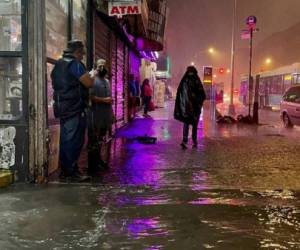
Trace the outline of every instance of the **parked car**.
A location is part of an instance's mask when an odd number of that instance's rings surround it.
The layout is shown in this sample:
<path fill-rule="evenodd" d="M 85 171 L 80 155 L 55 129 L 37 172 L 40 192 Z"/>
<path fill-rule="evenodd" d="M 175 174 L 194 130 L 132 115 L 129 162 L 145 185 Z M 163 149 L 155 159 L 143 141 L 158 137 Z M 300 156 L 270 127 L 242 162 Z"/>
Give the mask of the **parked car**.
<path fill-rule="evenodd" d="M 295 125 L 296 125 L 300 126 L 300 85 L 298 86 L 293 86 L 288 89 L 285 93 L 281 102 L 280 106 L 281 118 L 285 127 L 287 128 L 291 128 Z"/>

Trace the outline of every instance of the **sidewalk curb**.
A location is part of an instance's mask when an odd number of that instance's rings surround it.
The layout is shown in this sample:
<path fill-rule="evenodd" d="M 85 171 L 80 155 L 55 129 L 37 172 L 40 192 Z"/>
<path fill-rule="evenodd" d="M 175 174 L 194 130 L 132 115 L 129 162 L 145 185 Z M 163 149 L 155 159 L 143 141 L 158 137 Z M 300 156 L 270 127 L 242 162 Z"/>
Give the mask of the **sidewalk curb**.
<path fill-rule="evenodd" d="M 13 173 L 12 175 L 11 171 L 7 170 L 0 170 L 0 188 L 4 188 L 9 186 L 9 185 L 13 183 Z"/>

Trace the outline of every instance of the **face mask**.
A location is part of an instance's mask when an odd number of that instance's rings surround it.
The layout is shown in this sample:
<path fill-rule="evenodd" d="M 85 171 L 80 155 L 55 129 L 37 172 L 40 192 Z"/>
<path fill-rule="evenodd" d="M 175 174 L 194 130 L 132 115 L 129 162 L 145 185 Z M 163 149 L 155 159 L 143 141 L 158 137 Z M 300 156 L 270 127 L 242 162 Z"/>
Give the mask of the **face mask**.
<path fill-rule="evenodd" d="M 98 75 L 99 73 L 99 77 L 105 77 L 107 74 L 107 70 L 103 67 L 101 67 L 98 72 L 99 72 Z"/>

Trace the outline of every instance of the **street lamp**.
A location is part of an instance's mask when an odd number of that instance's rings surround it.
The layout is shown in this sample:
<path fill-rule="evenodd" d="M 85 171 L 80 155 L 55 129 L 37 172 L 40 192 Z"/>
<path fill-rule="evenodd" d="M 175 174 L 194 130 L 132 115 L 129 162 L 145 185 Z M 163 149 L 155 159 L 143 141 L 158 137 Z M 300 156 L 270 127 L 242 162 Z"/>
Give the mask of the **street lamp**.
<path fill-rule="evenodd" d="M 214 54 L 215 51 L 214 48 L 210 47 L 208 50 L 208 51 L 210 54 Z"/>
<path fill-rule="evenodd" d="M 232 39 L 231 58 L 231 86 L 230 97 L 229 114 L 231 115 L 235 115 L 235 108 L 233 102 L 234 83 L 234 78 L 235 54 L 235 36 L 236 30 L 237 8 L 237 2 L 238 1 L 234 0 L 233 16 L 232 31 Z"/>
<path fill-rule="evenodd" d="M 272 63 L 272 59 L 271 58 L 267 58 L 265 61 L 265 64 L 270 65 Z"/>

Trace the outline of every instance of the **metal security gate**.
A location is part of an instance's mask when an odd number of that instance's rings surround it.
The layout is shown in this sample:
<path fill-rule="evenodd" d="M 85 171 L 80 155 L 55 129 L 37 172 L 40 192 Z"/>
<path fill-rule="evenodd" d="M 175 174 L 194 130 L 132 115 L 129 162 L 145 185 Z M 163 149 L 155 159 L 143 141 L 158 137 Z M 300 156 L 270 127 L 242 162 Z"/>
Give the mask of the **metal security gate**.
<path fill-rule="evenodd" d="M 125 54 L 125 46 L 123 42 L 118 39 L 117 40 L 117 66 L 116 64 L 117 70 L 117 78 L 115 102 L 116 104 L 116 115 L 115 113 L 116 120 L 116 124 L 117 128 L 118 128 L 122 127 L 125 123 L 125 86 L 128 84 L 125 84 Z"/>
<path fill-rule="evenodd" d="M 105 23 L 101 19 L 95 11 L 94 16 L 94 58 L 95 62 L 101 58 L 106 60 L 106 64 L 108 68 L 113 100 L 114 100 L 113 108 L 115 119 L 115 123 L 113 127 L 113 133 L 117 129 L 123 126 L 127 121 L 127 86 L 126 84 L 128 76 L 128 49 L 125 45 Z"/>
<path fill-rule="evenodd" d="M 128 49 L 124 43 L 114 35 L 111 38 L 111 43 L 112 47 L 111 52 L 112 62 L 111 60 L 112 72 L 112 93 L 114 100 L 114 108 L 113 106 L 115 117 L 115 129 L 119 129 L 127 123 L 128 119 L 127 115 L 128 113 L 128 83 L 127 85 L 129 68 L 128 57 Z"/>
<path fill-rule="evenodd" d="M 107 67 L 111 68 L 110 67 L 111 62 L 110 47 L 110 40 L 111 32 L 109 28 L 100 18 L 97 14 L 95 10 L 94 12 L 93 32 L 94 38 L 94 53 L 93 57 L 95 62 L 99 59 L 105 59 L 106 61 Z"/>

